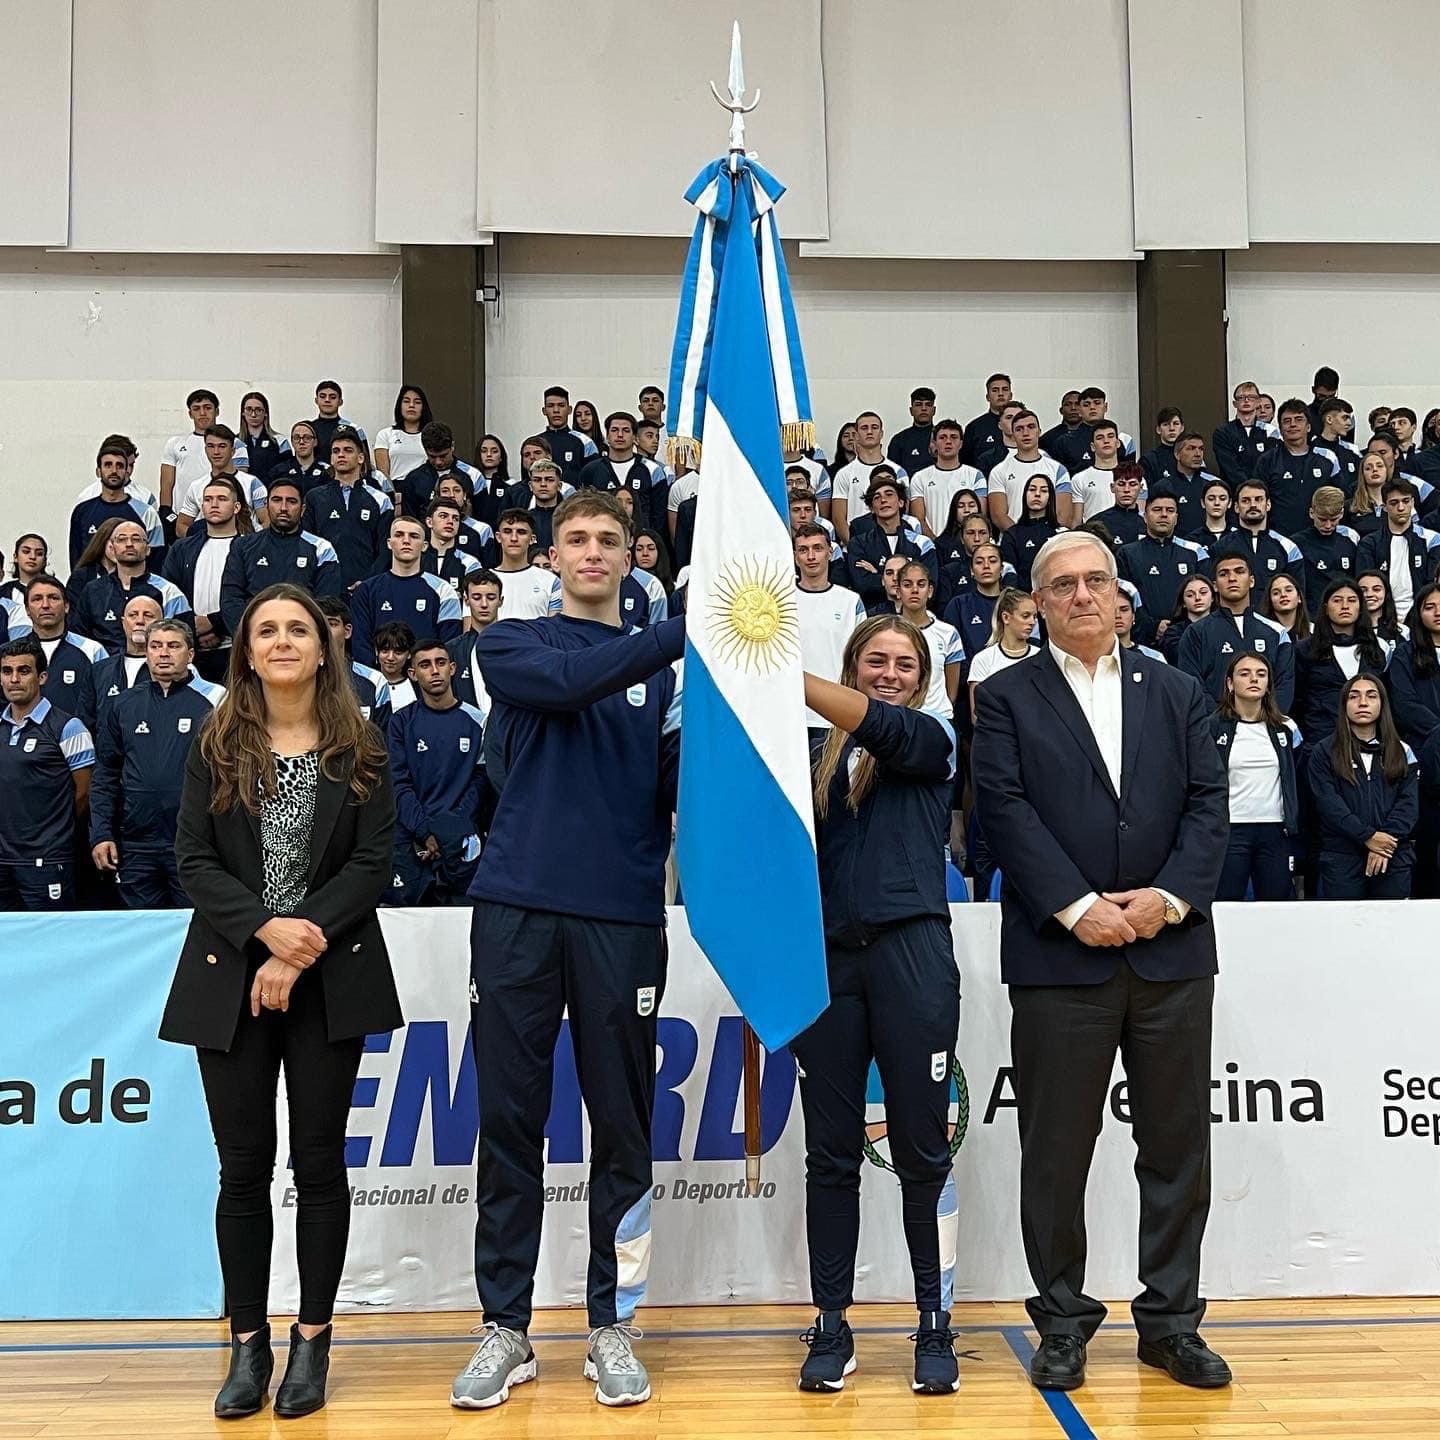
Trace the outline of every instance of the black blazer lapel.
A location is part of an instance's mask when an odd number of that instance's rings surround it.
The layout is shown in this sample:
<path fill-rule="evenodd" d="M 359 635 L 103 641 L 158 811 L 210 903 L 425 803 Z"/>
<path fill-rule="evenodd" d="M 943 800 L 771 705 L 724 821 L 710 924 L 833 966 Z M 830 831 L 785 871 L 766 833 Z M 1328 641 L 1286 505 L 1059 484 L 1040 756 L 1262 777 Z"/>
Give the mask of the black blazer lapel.
<path fill-rule="evenodd" d="M 308 881 L 313 885 L 317 871 L 336 827 L 349 790 L 348 773 L 340 780 L 330 780 L 322 770 L 318 778 L 313 826 L 310 837 Z"/>
<path fill-rule="evenodd" d="M 1034 685 L 1068 730 L 1112 798 L 1118 801 L 1109 773 L 1084 713 L 1050 652 L 1049 647 L 1045 645 L 1026 668 Z"/>
<path fill-rule="evenodd" d="M 1122 689 L 1122 754 L 1121 789 L 1127 796 L 1138 765 L 1146 711 L 1151 686 L 1148 668 L 1153 662 L 1123 647 L 1120 652 L 1120 677 Z"/>

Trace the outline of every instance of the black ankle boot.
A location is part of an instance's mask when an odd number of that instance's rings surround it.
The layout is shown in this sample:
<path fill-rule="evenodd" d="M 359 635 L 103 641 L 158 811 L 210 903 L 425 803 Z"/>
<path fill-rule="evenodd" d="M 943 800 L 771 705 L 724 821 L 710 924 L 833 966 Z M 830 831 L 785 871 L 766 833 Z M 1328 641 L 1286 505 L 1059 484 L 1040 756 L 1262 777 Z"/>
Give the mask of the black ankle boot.
<path fill-rule="evenodd" d="M 267 1323 L 244 1343 L 232 1336 L 230 1364 L 226 1378 L 214 1401 L 214 1413 L 217 1418 L 239 1418 L 254 1414 L 262 1408 L 266 1400 L 274 1366 L 270 1327 Z"/>
<path fill-rule="evenodd" d="M 297 1325 L 291 1325 L 289 1357 L 283 1379 L 275 1397 L 274 1411 L 278 1417 L 295 1418 L 314 1412 L 325 1405 L 326 1386 L 333 1327 L 329 1327 L 314 1339 L 304 1339 Z"/>

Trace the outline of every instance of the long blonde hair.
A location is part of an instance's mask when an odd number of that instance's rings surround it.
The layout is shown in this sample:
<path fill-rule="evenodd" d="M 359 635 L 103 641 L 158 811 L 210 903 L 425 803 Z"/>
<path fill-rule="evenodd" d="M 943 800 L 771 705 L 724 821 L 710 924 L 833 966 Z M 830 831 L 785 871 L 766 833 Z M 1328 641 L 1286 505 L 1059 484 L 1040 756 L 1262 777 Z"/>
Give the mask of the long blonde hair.
<path fill-rule="evenodd" d="M 928 644 L 918 627 L 898 614 L 874 616 L 864 621 L 855 629 L 845 647 L 839 683 L 850 688 L 857 688 L 858 658 L 863 649 L 878 634 L 890 631 L 906 636 L 914 649 L 921 668 L 914 695 L 906 702 L 905 708 L 920 709 L 924 703 L 930 682 L 931 658 Z M 840 763 L 842 751 L 850 737 L 849 733 L 833 726 L 824 743 L 814 774 L 813 797 L 817 818 L 824 820 L 829 812 L 830 788 Z M 862 748 L 851 775 L 847 804 L 855 813 L 875 783 L 876 762 L 874 756 Z"/>
<path fill-rule="evenodd" d="M 211 812 L 222 813 L 240 805 L 252 813 L 259 813 L 261 797 L 275 794 L 276 774 L 270 743 L 266 702 L 262 684 L 250 661 L 251 626 L 257 609 L 271 601 L 290 601 L 304 609 L 322 644 L 322 664 L 315 677 L 315 712 L 321 773 L 332 782 L 344 779 L 348 768 L 350 790 L 358 802 L 367 798 L 388 757 L 378 732 L 361 713 L 342 646 L 312 596 L 299 586 L 283 583 L 266 588 L 248 602 L 234 639 L 225 694 L 199 736 L 201 755 L 212 776 Z"/>
<path fill-rule="evenodd" d="M 992 618 L 992 635 L 987 645 L 1000 646 L 1004 636 L 1004 620 L 1024 603 L 1033 601 L 1031 594 L 1015 587 L 1005 587 L 997 598 Z"/>

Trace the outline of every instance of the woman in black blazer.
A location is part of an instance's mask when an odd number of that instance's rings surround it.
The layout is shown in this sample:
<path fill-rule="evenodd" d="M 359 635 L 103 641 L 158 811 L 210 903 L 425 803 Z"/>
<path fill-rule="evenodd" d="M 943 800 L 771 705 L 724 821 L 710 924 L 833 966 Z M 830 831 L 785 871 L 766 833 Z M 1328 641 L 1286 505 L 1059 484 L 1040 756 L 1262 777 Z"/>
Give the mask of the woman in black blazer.
<path fill-rule="evenodd" d="M 177 866 L 195 908 L 159 1033 L 162 1039 L 195 1045 L 220 1163 L 217 1237 L 232 1329 L 231 1368 L 214 1406 L 222 1419 L 251 1414 L 263 1407 L 273 1369 L 266 1301 L 273 1225 L 270 1190 L 277 1140 L 275 1119 L 278 1072 L 285 1065 L 297 1214 L 301 1306 L 275 1408 L 277 1415 L 304 1415 L 324 1404 L 333 1311 L 348 1239 L 349 1191 L 344 1156 L 345 1125 L 366 1034 L 395 1029 L 403 1020 L 375 908 L 391 877 L 394 807 L 385 749 L 356 703 L 345 658 L 315 601 L 300 587 L 282 584 L 265 589 L 248 604 L 234 641 L 227 692 L 189 753 L 177 830 Z"/>

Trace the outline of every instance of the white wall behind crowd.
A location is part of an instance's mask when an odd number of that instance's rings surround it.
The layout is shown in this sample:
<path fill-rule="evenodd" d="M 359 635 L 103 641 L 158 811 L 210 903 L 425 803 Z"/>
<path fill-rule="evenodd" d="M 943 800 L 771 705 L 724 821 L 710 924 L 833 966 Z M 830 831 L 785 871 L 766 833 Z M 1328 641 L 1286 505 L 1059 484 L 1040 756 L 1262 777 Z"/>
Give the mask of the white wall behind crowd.
<path fill-rule="evenodd" d="M 1148 441 L 1151 417 L 1135 413 L 1134 262 L 1148 248 L 1229 247 L 1230 376 L 1305 396 L 1315 365 L 1334 363 L 1360 416 L 1377 399 L 1429 408 L 1436 293 L 1429 250 L 1416 242 L 1440 235 L 1440 189 L 1411 183 L 1404 205 L 1357 205 L 1346 187 L 1305 184 L 1298 204 L 1284 178 L 1320 134 L 1335 174 L 1366 174 L 1382 152 L 1396 175 L 1423 176 L 1427 58 L 1440 48 L 1440 9 L 1424 0 L 1389 0 L 1366 11 L 1366 27 L 1405 43 L 1349 47 L 1343 84 L 1355 93 L 1385 93 L 1381 109 L 1351 106 L 1341 124 L 1312 112 L 1354 15 L 1337 0 L 1092 0 L 1066 7 L 1026 0 L 998 9 L 975 0 L 697 0 L 684 6 L 580 0 L 516 7 L 489 0 L 249 1 L 242 24 L 220 0 L 0 0 L 11 82 L 0 93 L 0 129 L 26 139 L 0 151 L 0 484 L 12 524 L 58 536 L 103 434 L 118 429 L 141 443 L 140 479 L 154 485 L 162 440 L 185 428 L 184 393 L 201 384 L 219 391 L 230 423 L 244 389 L 266 390 L 281 424 L 309 413 L 315 380 L 334 374 L 346 387 L 345 410 L 373 432 L 387 423 L 400 375 L 399 244 L 502 244 L 487 264 L 502 293 L 487 315 L 489 425 L 513 445 L 536 424 L 540 389 L 557 380 L 606 409 L 633 404 L 639 383 L 665 380 L 680 265 L 678 243 L 695 218 L 680 196 L 698 166 L 723 149 L 724 121 L 705 84 L 724 75 L 731 19 L 743 22 L 748 83 L 766 92 L 748 139 L 791 188 L 781 211 L 823 443 L 862 405 L 901 425 L 909 388 L 933 383 L 944 413 L 975 414 L 985 374 L 1005 369 L 1048 425 L 1064 388 L 1099 382 L 1124 427 Z M 537 91 L 559 33 L 576 62 L 565 84 Z M 232 106 L 202 107 L 205 76 L 245 79 Z M 901 88 L 905 104 L 867 103 Z"/>
<path fill-rule="evenodd" d="M 653 0 L 538 0 L 520 7 L 491 0 L 312 0 L 248 0 L 242 16 L 218 0 L 2 0 L 10 83 L 0 97 L 0 127 L 27 140 L 0 157 L 0 244 L 153 251 L 346 253 L 404 242 L 456 243 L 491 231 L 685 235 L 691 216 L 666 200 L 720 144 L 724 129 L 705 84 L 724 75 L 732 19 L 745 28 L 748 83 L 767 92 L 749 140 L 792 187 L 789 233 L 844 254 L 965 258 L 1131 258 L 1137 247 L 1238 246 L 1249 242 L 1430 241 L 1440 228 L 1440 191 L 1413 184 L 1402 207 L 1356 205 L 1347 188 L 1300 181 L 1293 160 L 1322 138 L 1334 174 L 1366 174 L 1380 152 L 1398 177 L 1425 173 L 1430 59 L 1440 38 L 1440 12 L 1427 0 L 1385 0 L 1368 8 L 1355 44 L 1335 47 L 1356 21 L 1345 0 L 1088 0 L 1067 6 L 1032 0 L 996 7 L 977 0 L 697 0 L 680 7 Z M 234 105 L 198 113 L 206 75 L 223 84 L 244 77 Z M 563 85 L 538 87 L 561 37 L 572 60 Z M 1384 106 L 1353 105 L 1337 123 L 1329 103 L 1340 92 L 1386 95 Z M 200 179 L 222 180 L 229 203 L 205 203 Z"/>
<path fill-rule="evenodd" d="M 1440 1093 L 1431 1021 L 1440 993 L 1424 939 L 1435 924 L 1429 903 L 1309 906 L 1230 905 L 1217 910 L 1222 972 L 1217 986 L 1212 1070 L 1213 1198 L 1201 1282 L 1210 1298 L 1429 1293 L 1440 1259 L 1433 1217 Z M 463 911 L 381 912 L 409 1025 L 365 1056 L 349 1129 L 353 1216 L 342 1307 L 474 1308 L 472 1264 L 475 1122 L 473 1068 L 466 1062 L 468 919 Z M 733 1006 L 688 937 L 682 910 L 671 910 L 671 972 L 660 1021 L 651 1303 L 806 1300 L 802 1126 L 789 1053 L 767 1059 L 761 1094 L 766 1145 L 762 1199 L 740 1196 L 739 1029 Z M 954 906 L 955 947 L 963 988 L 958 1056 L 968 1099 L 954 1104 L 959 1215 L 955 1295 L 964 1299 L 1018 1298 L 1029 1292 L 1018 1226 L 1018 1139 L 1008 1067 L 1009 1006 L 997 976 L 998 906 Z M 561 1044 L 548 1134 L 547 1209 L 536 1297 L 539 1304 L 575 1304 L 584 1297 L 586 1130 L 567 1045 Z M 1118 1068 L 1087 1196 L 1091 1292 L 1122 1299 L 1135 1293 L 1136 1197 L 1123 1077 Z M 911 1290 L 894 1174 L 885 1168 L 883 1105 L 868 1109 L 872 1162 L 865 1167 L 857 1299 L 906 1300 Z M 282 1310 L 295 1304 L 292 1208 L 283 1171 L 274 1182 L 279 1223 L 271 1301 Z M 1379 948 L 1387 956 L 1382 973 L 1356 959 Z"/>

